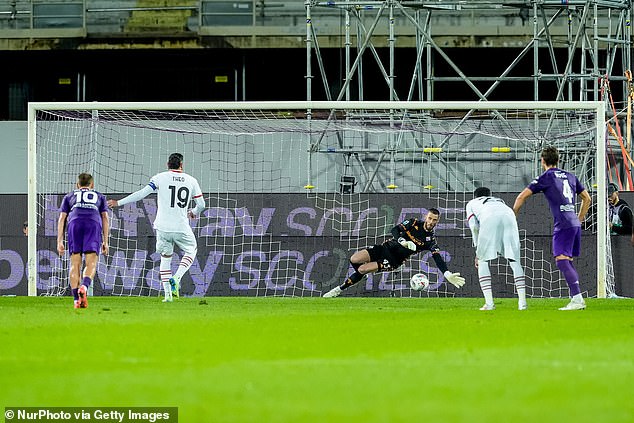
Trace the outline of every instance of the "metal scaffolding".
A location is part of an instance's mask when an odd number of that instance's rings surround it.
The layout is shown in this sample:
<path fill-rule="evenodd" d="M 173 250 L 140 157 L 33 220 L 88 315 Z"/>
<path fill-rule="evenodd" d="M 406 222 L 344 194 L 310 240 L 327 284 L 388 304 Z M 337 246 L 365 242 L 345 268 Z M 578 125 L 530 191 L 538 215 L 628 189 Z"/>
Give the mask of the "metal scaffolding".
<path fill-rule="evenodd" d="M 474 94 L 477 101 L 488 101 L 501 83 L 532 83 L 532 98 L 513 97 L 513 101 L 608 101 L 608 90 L 618 104 L 624 104 L 631 92 L 631 82 L 627 77 L 631 68 L 631 2 L 627 0 L 527 0 L 510 2 L 444 0 L 421 0 L 407 1 L 391 0 L 358 2 L 306 0 L 306 98 L 313 101 L 313 80 L 320 77 L 327 100 L 365 101 L 366 84 L 363 66 L 372 63 L 361 59 L 369 53 L 378 67 L 390 93 L 384 101 L 435 101 L 434 88 L 437 82 L 463 84 Z M 525 40 L 519 53 L 500 74 L 489 76 L 471 76 L 456 63 L 449 52 L 436 40 L 456 31 L 456 27 L 434 28 L 433 23 L 447 23 L 447 16 L 458 17 L 463 14 L 474 16 L 518 16 L 523 26 L 506 27 L 499 36 L 513 38 L 515 47 L 518 40 Z M 342 181 L 349 177 L 349 168 L 353 158 L 361 169 L 363 192 L 376 190 L 375 177 L 381 167 L 389 176 L 384 188 L 397 188 L 393 181 L 395 159 L 403 146 L 391 133 L 386 145 L 374 154 L 355 151 L 340 134 L 337 152 L 343 153 Z M 345 74 L 341 87 L 333 93 L 325 69 L 324 59 L 320 51 L 318 26 L 320 13 L 325 8 L 331 17 L 333 8 L 341 13 Z M 414 67 L 404 74 L 401 66 L 399 76 L 395 72 L 395 54 L 397 38 L 401 34 L 414 42 L 416 57 Z M 588 150 L 592 141 L 588 140 L 588 146 L 565 152 L 566 161 L 584 170 L 593 167 Z M 434 60 L 444 60 L 456 75 L 450 76 L 434 74 Z M 532 53 L 532 75 L 510 76 L 522 71 L 517 64 Z M 397 77 L 409 81 L 407 93 L 398 93 L 394 83 Z M 311 154 L 323 152 L 321 134 L 312 143 Z M 612 170 L 624 175 L 632 172 L 625 160 Z M 472 111 L 465 111 L 454 131 L 458 130 L 472 115 Z M 376 46 L 386 47 L 390 54 L 382 60 Z M 390 125 L 398 125 L 399 116 L 390 111 Z M 469 30 L 483 34 L 492 32 L 473 25 Z M 358 85 L 355 97 L 350 88 L 355 79 Z M 441 147 L 452 137 L 452 131 L 439 143 Z M 492 109 L 491 114 L 504 121 L 500 113 Z M 332 47 L 331 29 L 326 41 Z M 318 73 L 313 72 L 312 66 L 316 61 Z M 547 128 L 552 124 L 553 114 L 547 122 Z M 486 89 L 479 89 L 485 83 L 490 83 Z M 336 119 L 333 111 L 328 119 Z"/>
<path fill-rule="evenodd" d="M 434 86 L 436 82 L 462 82 L 473 92 L 478 100 L 486 101 L 502 82 L 533 82 L 533 97 L 516 100 L 574 101 L 599 100 L 602 78 L 621 84 L 612 87 L 613 93 L 623 92 L 623 100 L 627 95 L 625 71 L 631 69 L 631 2 L 626 0 L 530 0 L 510 2 L 443 0 L 398 1 L 394 0 L 356 2 L 350 1 L 325 1 L 306 0 L 306 99 L 313 100 L 313 78 L 320 77 L 328 100 L 364 100 L 363 56 L 371 53 L 390 91 L 387 100 L 434 100 Z M 511 11 L 530 25 L 514 28 L 516 36 L 524 35 L 528 41 L 514 60 L 498 75 L 473 77 L 457 65 L 448 52 L 434 40 L 443 32 L 432 26 L 435 16 L 469 14 L 494 14 L 501 10 Z M 333 9 L 339 9 L 344 23 L 342 36 L 345 53 L 345 76 L 339 92 L 332 93 L 326 72 L 317 34 L 320 12 L 326 8 L 331 16 Z M 416 53 L 415 65 L 408 75 L 397 75 L 410 81 L 408 93 L 399 95 L 394 88 L 396 38 L 402 32 L 410 38 L 413 30 Z M 377 28 L 382 21 L 387 21 L 387 45 L 390 54 L 385 62 L 376 51 Z M 521 60 L 532 52 L 533 58 L 532 75 L 509 76 Z M 452 76 L 435 76 L 433 60 L 443 59 L 456 74 Z M 545 83 L 556 84 L 555 98 L 545 98 L 539 84 Z M 352 99 L 350 89 L 353 79 L 357 80 L 359 97 Z M 479 89 L 474 82 L 491 82 L 486 90 Z M 548 51 L 549 60 L 540 59 L 540 48 Z M 317 76 L 312 70 L 313 56 L 319 68 Z M 561 66 L 562 61 L 561 48 L 566 50 L 565 64 Z"/>

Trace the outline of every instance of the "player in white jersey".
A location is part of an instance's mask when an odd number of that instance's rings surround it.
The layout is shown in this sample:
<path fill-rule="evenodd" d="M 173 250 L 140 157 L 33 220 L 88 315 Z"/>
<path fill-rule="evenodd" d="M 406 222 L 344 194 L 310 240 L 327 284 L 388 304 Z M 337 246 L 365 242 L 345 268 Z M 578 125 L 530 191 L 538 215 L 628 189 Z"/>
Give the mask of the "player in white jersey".
<path fill-rule="evenodd" d="M 476 255 L 475 264 L 478 270 L 479 281 L 485 300 L 484 306 L 479 310 L 491 310 L 495 309 L 492 292 L 491 281 L 491 274 L 488 261 L 495 259 L 500 255 L 508 260 L 514 276 L 514 281 L 518 294 L 518 309 L 523 311 L 527 308 L 525 288 L 525 276 L 520 260 L 520 244 L 518 227 L 514 211 L 499 198 L 491 196 L 490 188 L 480 187 L 474 191 L 474 198 L 466 205 L 467 222 L 472 234 L 473 244 L 476 249 Z"/>
<path fill-rule="evenodd" d="M 179 298 L 180 280 L 191 266 L 196 255 L 197 249 L 197 242 L 189 223 L 188 218 L 194 219 L 204 210 L 205 206 L 203 195 L 197 180 L 193 177 L 183 172 L 183 156 L 179 153 L 174 153 L 169 156 L 167 164 L 168 170 L 152 177 L 148 185 L 134 193 L 120 200 L 109 200 L 108 205 L 112 208 L 141 200 L 153 192 L 157 192 L 157 214 L 153 225 L 156 232 L 156 251 L 161 254 L 160 269 L 160 277 L 165 293 L 164 302 L 172 302 L 174 297 Z M 171 264 L 175 244 L 179 246 L 184 253 L 176 273 L 172 277 Z M 196 202 L 196 207 L 188 212 L 188 207 L 192 199 Z"/>

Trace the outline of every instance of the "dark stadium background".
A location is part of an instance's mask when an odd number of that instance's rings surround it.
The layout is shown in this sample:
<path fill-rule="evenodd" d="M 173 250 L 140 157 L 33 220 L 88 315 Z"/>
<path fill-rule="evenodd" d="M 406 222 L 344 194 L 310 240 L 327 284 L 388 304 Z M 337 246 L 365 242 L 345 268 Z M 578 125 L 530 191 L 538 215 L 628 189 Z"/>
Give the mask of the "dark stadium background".
<path fill-rule="evenodd" d="M 82 50 L 61 46 L 54 50 L 0 51 L 0 120 L 26 120 L 26 102 L 31 101 L 78 101 L 78 74 L 82 82 L 85 74 L 85 87 L 80 86 L 80 98 L 89 101 L 231 101 L 235 99 L 253 101 L 306 100 L 306 49 L 247 49 L 210 48 L 206 49 L 157 49 L 147 50 L 125 49 L 101 50 Z M 498 76 L 518 55 L 520 50 L 513 48 L 450 48 L 445 50 L 449 56 L 468 76 Z M 366 53 L 363 59 L 364 100 L 389 100 L 386 84 L 372 56 Z M 415 53 L 414 48 L 397 48 L 395 54 L 395 83 L 400 100 L 406 98 L 414 67 Z M 334 98 L 344 78 L 344 49 L 336 48 L 321 51 Z M 505 81 L 489 96 L 489 100 L 533 100 L 533 84 L 529 81 Z M 477 100 L 475 93 L 463 82 L 435 82 L 433 99 L 438 101 Z M 523 58 L 509 76 L 531 76 L 533 72 L 532 51 Z M 314 53 L 312 100 L 326 100 Z M 442 58 L 434 53 L 433 64 L 434 76 L 457 76 Z M 556 95 L 555 83 L 541 80 L 540 85 L 540 100 L 553 100 Z M 548 51 L 542 48 L 539 61 L 542 73 L 552 73 Z M 387 49 L 381 47 L 378 51 L 386 67 L 390 55 Z M 475 81 L 475 85 L 483 92 L 491 85 L 490 81 Z M 559 70 L 565 66 L 565 50 L 559 50 Z M 356 76 L 351 85 L 353 100 L 358 99 Z"/>

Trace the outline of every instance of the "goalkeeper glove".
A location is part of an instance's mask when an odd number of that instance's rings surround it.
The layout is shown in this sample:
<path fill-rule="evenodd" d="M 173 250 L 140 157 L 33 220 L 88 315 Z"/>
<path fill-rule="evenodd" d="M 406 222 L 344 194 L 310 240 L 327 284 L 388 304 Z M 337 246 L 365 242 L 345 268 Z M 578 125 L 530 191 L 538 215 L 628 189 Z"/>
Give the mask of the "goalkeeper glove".
<path fill-rule="evenodd" d="M 416 251 L 416 246 L 414 242 L 406 239 L 402 237 L 399 237 L 398 240 L 399 244 L 405 248 L 410 249 L 408 250 Z"/>
<path fill-rule="evenodd" d="M 459 273 L 453 273 L 449 271 L 445 271 L 444 274 L 445 278 L 453 285 L 457 288 L 458 288 L 462 287 L 465 283 L 465 279 L 459 275 L 461 274 Z"/>

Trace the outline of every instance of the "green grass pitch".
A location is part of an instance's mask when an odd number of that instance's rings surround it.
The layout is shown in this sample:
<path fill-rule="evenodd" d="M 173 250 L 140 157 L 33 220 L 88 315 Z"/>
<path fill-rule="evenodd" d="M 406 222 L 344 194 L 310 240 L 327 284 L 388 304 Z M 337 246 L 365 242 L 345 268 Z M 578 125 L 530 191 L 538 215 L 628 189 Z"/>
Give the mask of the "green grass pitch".
<path fill-rule="evenodd" d="M 178 406 L 180 422 L 630 422 L 634 421 L 634 300 L 587 300 L 588 310 L 569 312 L 558 311 L 568 300 L 529 299 L 529 311 L 516 311 L 516 299 L 499 299 L 493 312 L 479 312 L 482 299 L 314 298 L 184 298 L 165 305 L 156 298 L 94 297 L 86 310 L 73 310 L 69 298 L 4 298 L 0 298 L 0 406 Z"/>

